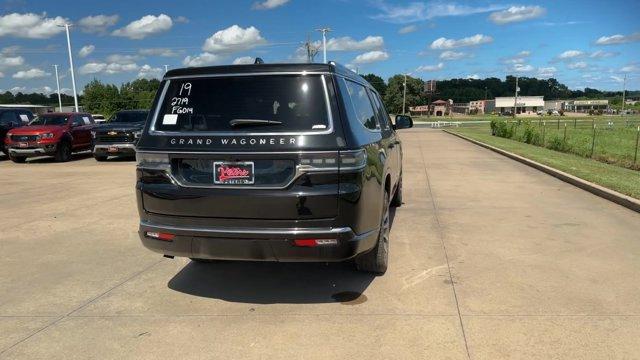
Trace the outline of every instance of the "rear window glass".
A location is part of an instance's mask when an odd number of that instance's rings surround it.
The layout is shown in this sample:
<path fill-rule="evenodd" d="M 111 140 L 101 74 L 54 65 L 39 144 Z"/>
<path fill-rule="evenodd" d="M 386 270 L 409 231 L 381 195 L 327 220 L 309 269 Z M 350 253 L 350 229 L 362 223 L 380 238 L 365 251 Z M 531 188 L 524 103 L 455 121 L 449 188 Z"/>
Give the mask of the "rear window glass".
<path fill-rule="evenodd" d="M 155 123 L 154 129 L 160 131 L 197 132 L 319 132 L 329 129 L 327 107 L 321 75 L 264 75 L 262 76 L 243 76 L 177 80 L 171 80 Z"/>
<path fill-rule="evenodd" d="M 130 123 L 143 122 L 146 120 L 147 114 L 146 112 L 117 112 L 110 120 L 110 122 L 117 123 Z"/>

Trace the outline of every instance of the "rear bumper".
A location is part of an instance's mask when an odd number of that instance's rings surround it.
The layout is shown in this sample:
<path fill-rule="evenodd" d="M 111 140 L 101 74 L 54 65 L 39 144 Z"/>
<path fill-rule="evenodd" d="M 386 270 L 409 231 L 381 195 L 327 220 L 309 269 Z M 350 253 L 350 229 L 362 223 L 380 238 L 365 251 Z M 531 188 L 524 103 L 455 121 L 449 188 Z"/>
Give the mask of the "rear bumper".
<path fill-rule="evenodd" d="M 93 153 L 97 155 L 129 155 L 133 156 L 136 152 L 136 145 L 133 143 L 115 143 L 111 144 L 96 144 L 93 149 Z"/>
<path fill-rule="evenodd" d="M 144 246 L 153 251 L 166 255 L 207 259 L 247 260 L 306 262 L 329 262 L 346 260 L 368 251 L 375 246 L 378 235 L 378 229 L 361 234 L 355 234 L 351 228 L 271 228 L 267 229 L 249 228 L 216 228 L 165 226 L 142 221 L 139 228 L 139 235 Z M 298 247 L 293 244 L 294 239 L 337 239 L 337 245 L 310 247 Z M 171 241 L 159 240 L 145 236 L 145 232 L 158 232 L 174 234 L 175 238 Z"/>

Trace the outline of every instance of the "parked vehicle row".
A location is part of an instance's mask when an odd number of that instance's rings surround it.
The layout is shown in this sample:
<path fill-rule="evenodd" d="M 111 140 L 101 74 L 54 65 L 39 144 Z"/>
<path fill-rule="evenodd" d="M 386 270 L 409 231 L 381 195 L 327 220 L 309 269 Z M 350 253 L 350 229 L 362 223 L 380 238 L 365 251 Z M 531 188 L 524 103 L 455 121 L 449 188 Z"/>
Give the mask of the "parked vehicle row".
<path fill-rule="evenodd" d="M 15 109 L 2 109 L 0 113 L 0 124 L 2 144 L 2 150 L 13 162 L 22 163 L 29 157 L 52 156 L 57 161 L 63 162 L 68 161 L 73 153 L 85 151 L 92 151 L 96 160 L 103 161 L 110 156 L 126 156 L 133 157 L 135 153 L 135 147 L 147 115 L 147 111 L 141 110 L 122 111 L 115 114 L 108 123 L 97 124 L 91 114 L 85 113 L 47 113 L 34 118 L 33 114 L 27 111 Z"/>

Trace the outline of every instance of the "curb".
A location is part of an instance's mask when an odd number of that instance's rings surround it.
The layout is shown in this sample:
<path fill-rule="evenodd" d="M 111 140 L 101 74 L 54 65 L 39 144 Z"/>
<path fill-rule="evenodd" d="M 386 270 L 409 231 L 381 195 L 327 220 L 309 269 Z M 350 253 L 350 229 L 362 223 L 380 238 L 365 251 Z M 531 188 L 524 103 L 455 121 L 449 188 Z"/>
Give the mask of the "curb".
<path fill-rule="evenodd" d="M 442 130 L 445 132 L 500 154 L 541 171 L 593 194 L 640 213 L 640 200 L 631 197 L 569 174 L 548 166 L 507 151 L 498 148 L 453 132 L 446 130 Z"/>

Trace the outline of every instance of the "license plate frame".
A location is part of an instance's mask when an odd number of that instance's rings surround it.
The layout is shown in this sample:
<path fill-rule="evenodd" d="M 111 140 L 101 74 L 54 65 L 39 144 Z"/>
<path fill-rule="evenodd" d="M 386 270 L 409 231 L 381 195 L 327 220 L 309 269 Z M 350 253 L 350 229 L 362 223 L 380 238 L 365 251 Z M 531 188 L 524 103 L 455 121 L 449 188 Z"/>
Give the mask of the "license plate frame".
<path fill-rule="evenodd" d="M 214 184 L 219 185 L 253 185 L 255 182 L 255 167 L 253 161 L 243 161 L 239 162 L 229 161 L 213 161 L 213 176 Z"/>

